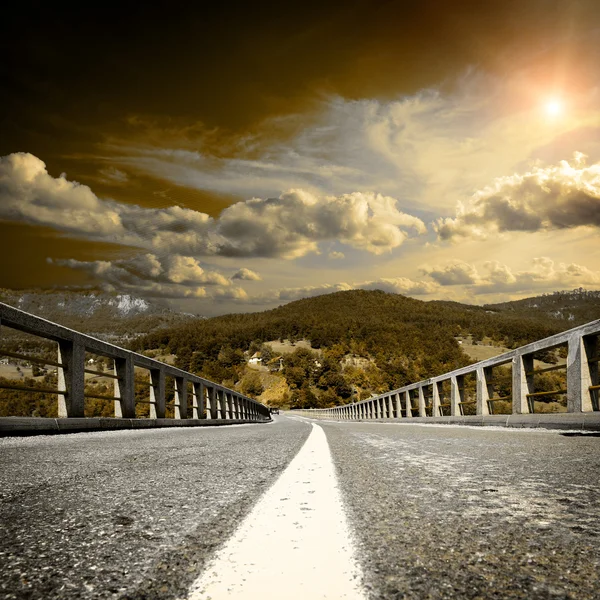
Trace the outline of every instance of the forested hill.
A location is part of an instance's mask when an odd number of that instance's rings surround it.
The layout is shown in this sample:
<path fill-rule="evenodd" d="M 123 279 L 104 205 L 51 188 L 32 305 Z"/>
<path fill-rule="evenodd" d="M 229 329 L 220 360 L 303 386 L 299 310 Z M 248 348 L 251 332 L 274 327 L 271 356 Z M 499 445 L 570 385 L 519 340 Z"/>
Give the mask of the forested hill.
<path fill-rule="evenodd" d="M 161 330 L 135 341 L 137 350 L 161 349 L 177 355 L 177 364 L 183 368 L 217 379 L 224 379 L 234 383 L 237 375 L 232 369 L 243 352 L 256 350 L 265 342 L 278 339 L 309 340 L 314 349 L 324 349 L 324 361 L 339 362 L 346 355 L 364 357 L 377 371 L 377 385 L 370 385 L 371 389 L 389 389 L 445 372 L 472 362 L 463 352 L 455 337 L 470 335 L 476 340 L 487 337 L 506 347 L 512 348 L 553 334 L 573 326 L 570 321 L 547 319 L 449 302 L 437 301 L 426 302 L 380 291 L 353 290 L 299 300 L 269 311 L 249 314 L 235 314 L 189 323 L 184 327 Z"/>
<path fill-rule="evenodd" d="M 567 322 L 569 328 L 600 318 L 600 291 L 589 291 L 582 288 L 569 291 L 560 291 L 520 300 L 502 303 L 487 305 L 486 309 L 522 317 Z"/>

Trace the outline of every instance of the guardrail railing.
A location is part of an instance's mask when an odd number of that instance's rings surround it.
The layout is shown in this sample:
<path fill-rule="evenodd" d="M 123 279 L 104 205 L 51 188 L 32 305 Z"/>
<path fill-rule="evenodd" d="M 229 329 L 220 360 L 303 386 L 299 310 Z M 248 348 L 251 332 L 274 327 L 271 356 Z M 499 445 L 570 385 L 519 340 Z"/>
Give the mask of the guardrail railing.
<path fill-rule="evenodd" d="M 527 414 L 536 412 L 543 400 L 553 399 L 557 412 L 582 413 L 600 410 L 599 401 L 600 319 L 486 360 L 422 381 L 415 383 L 354 403 L 326 409 L 300 409 L 295 411 L 314 417 L 348 420 L 391 419 L 418 417 L 458 417 L 471 414 L 482 416 L 501 413 L 497 407 L 502 404 L 509 407 L 503 414 Z M 554 389 L 536 390 L 536 378 L 545 372 L 561 371 L 566 372 L 565 384 Z M 567 360 L 563 363 L 541 368 L 535 366 L 536 355 L 562 348 Z M 510 366 L 511 393 L 499 394 L 494 377 L 499 368 Z M 465 384 L 470 377 L 470 386 Z"/>
<path fill-rule="evenodd" d="M 85 402 L 88 397 L 114 403 L 114 417 L 136 419 L 136 404 L 149 404 L 149 418 L 164 419 L 167 415 L 167 407 L 171 407 L 175 419 L 187 419 L 190 406 L 188 400 L 191 396 L 191 419 L 229 420 L 259 422 L 270 420 L 269 409 L 263 404 L 236 391 L 170 365 L 73 330 L 0 302 L 0 325 L 57 343 L 56 360 L 43 356 L 33 356 L 0 348 L 0 355 L 37 365 L 51 366 L 57 369 L 57 388 L 0 381 L 0 388 L 32 393 L 57 394 L 58 418 L 85 418 Z M 113 380 L 113 393 L 98 393 L 86 389 L 86 374 Z M 90 367 L 96 361 L 86 358 L 86 352 L 114 362 L 112 372 Z M 147 400 L 135 399 L 135 384 L 147 386 L 149 391 Z M 166 400 L 166 379 L 172 377 L 174 384 L 174 398 L 169 404 Z M 136 377 L 136 368 L 146 370 L 148 375 L 146 382 Z"/>

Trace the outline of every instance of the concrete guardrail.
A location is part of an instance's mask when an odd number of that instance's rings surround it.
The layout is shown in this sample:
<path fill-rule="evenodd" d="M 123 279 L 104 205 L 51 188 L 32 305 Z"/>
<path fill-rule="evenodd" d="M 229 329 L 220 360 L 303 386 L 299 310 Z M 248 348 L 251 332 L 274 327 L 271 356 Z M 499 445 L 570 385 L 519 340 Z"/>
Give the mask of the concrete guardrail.
<path fill-rule="evenodd" d="M 422 381 L 415 383 L 354 403 L 326 409 L 298 409 L 295 413 L 313 417 L 343 420 L 370 420 L 415 419 L 411 422 L 452 422 L 522 426 L 557 425 L 564 427 L 600 429 L 600 409 L 599 405 L 600 319 L 486 360 Z M 536 375 L 549 371 L 566 370 L 566 388 L 536 391 L 535 383 Z M 535 353 L 564 346 L 567 354 L 566 363 L 542 368 L 534 368 Z M 509 365 L 512 371 L 512 391 L 510 395 L 499 396 L 495 393 L 493 376 L 494 368 Z M 566 412 L 535 414 L 535 404 L 546 397 L 566 397 Z M 495 414 L 494 408 L 497 402 L 510 403 L 510 414 Z M 474 393 L 468 396 L 465 392 L 465 379 L 469 377 L 475 378 Z"/>
<path fill-rule="evenodd" d="M 0 417 L 0 433 L 15 433 L 31 431 L 78 431 L 91 429 L 141 428 L 152 427 L 214 425 L 271 421 L 269 408 L 259 402 L 236 391 L 170 365 L 81 333 L 0 302 L 0 326 L 15 329 L 57 343 L 57 360 L 51 360 L 0 349 L 0 355 L 15 358 L 24 361 L 56 367 L 58 375 L 58 388 L 54 389 L 14 384 L 0 384 L 0 388 L 32 393 L 37 392 L 57 394 L 58 419 L 27 417 Z M 149 418 L 136 418 L 135 384 L 141 382 L 135 380 L 135 367 L 147 370 L 149 394 L 143 404 L 149 404 Z M 96 398 L 114 403 L 114 418 L 85 418 L 85 398 Z M 113 396 L 85 394 L 85 373 L 113 380 Z M 86 352 L 114 360 L 114 372 L 102 372 L 86 367 Z M 165 381 L 168 376 L 174 379 L 173 418 L 166 419 Z M 188 419 L 189 395 L 191 399 L 192 418 Z"/>

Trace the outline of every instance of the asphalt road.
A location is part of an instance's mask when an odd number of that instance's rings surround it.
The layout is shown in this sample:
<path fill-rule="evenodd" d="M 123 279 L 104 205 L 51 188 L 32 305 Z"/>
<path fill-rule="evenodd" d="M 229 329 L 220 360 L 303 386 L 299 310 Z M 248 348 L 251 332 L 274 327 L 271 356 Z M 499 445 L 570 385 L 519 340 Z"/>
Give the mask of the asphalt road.
<path fill-rule="evenodd" d="M 186 592 L 216 548 L 231 535 L 240 521 L 296 454 L 311 431 L 308 424 L 282 418 L 277 423 L 207 428 L 163 429 L 0 439 L 0 598 L 64 599 L 75 598 L 186 598 Z"/>
<path fill-rule="evenodd" d="M 519 431 L 503 429 L 319 421 L 327 437 L 364 578 L 363 587 L 371 600 L 382 598 L 481 598 L 574 599 L 600 598 L 600 436 L 566 435 L 556 431 Z M 273 424 L 214 428 L 76 434 L 0 440 L 0 598 L 186 598 L 190 585 L 303 445 L 310 432 L 309 420 L 280 416 Z"/>
<path fill-rule="evenodd" d="M 323 423 L 355 533 L 368 589 L 372 599 L 410 598 L 419 599 L 458 598 L 589 599 L 600 598 L 600 437 L 572 436 L 540 430 L 525 431 L 479 427 L 338 423 Z"/>

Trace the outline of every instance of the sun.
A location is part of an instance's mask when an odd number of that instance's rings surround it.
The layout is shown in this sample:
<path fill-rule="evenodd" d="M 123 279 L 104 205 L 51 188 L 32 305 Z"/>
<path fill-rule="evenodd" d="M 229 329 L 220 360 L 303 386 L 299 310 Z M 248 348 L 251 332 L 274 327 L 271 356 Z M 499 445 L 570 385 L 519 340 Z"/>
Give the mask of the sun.
<path fill-rule="evenodd" d="M 552 117 L 556 117 L 563 113 L 564 108 L 562 102 L 556 98 L 552 98 L 546 102 L 545 107 L 545 111 L 548 116 Z"/>

